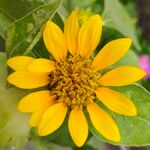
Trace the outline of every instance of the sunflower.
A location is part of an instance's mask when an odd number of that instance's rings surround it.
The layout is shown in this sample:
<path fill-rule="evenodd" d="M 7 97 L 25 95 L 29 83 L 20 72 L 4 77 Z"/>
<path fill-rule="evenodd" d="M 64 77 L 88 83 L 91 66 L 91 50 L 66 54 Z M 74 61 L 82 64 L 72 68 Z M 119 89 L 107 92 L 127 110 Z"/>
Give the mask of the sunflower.
<path fill-rule="evenodd" d="M 136 107 L 128 97 L 110 88 L 113 86 L 123 86 L 131 84 L 139 80 L 145 76 L 145 72 L 138 67 L 128 66 L 122 66 L 102 74 L 98 73 L 102 70 L 114 64 L 126 54 L 131 45 L 132 41 L 130 38 L 122 38 L 114 40 L 105 45 L 94 58 L 90 57 L 91 53 L 95 50 L 100 40 L 102 29 L 102 19 L 100 15 L 96 14 L 91 16 L 81 25 L 79 24 L 77 12 L 75 9 L 67 19 L 64 26 L 64 34 L 61 30 L 55 23 L 49 20 L 46 24 L 43 33 L 44 42 L 48 50 L 53 57 L 51 60 L 43 58 L 34 58 L 27 56 L 17 56 L 10 58 L 7 62 L 8 66 L 14 70 L 14 72 L 8 76 L 8 82 L 19 88 L 26 89 L 31 89 L 46 86 L 46 89 L 31 93 L 23 98 L 20 102 L 18 106 L 20 112 L 32 113 L 29 123 L 30 127 L 37 127 L 39 136 L 45 136 L 57 130 L 63 123 L 67 113 L 69 114 L 68 121 L 68 128 L 71 136 L 75 144 L 80 147 L 84 144 L 88 136 L 88 122 L 84 110 L 87 112 L 93 126 L 104 138 L 114 142 L 119 142 L 121 139 L 119 129 L 114 119 L 104 110 L 97 104 L 95 99 L 97 99 L 113 112 L 127 116 L 137 116 L 137 111 Z"/>

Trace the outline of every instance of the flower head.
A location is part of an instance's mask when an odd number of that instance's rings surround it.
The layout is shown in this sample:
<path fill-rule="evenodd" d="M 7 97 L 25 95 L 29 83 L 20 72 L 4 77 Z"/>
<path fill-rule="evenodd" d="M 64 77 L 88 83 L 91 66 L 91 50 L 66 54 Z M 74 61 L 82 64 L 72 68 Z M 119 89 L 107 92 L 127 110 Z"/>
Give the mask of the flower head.
<path fill-rule="evenodd" d="M 114 64 L 126 54 L 131 44 L 131 39 L 127 38 L 123 38 L 111 41 L 103 47 L 93 60 L 88 56 L 95 50 L 100 40 L 102 29 L 102 18 L 97 14 L 92 16 L 80 26 L 78 20 L 77 11 L 73 11 L 66 21 L 64 28 L 64 34 L 56 24 L 51 21 L 48 21 L 45 26 L 43 33 L 44 42 L 48 50 L 54 58 L 51 60 L 43 58 L 34 58 L 27 56 L 17 56 L 9 59 L 7 63 L 15 72 L 8 76 L 8 81 L 12 84 L 20 88 L 27 89 L 32 89 L 48 85 L 47 90 L 43 90 L 29 94 L 22 99 L 18 107 L 21 112 L 32 113 L 29 123 L 31 127 L 38 127 L 38 135 L 43 136 L 50 134 L 58 129 L 62 124 L 68 111 L 69 114 L 68 123 L 69 132 L 74 142 L 77 146 L 82 146 L 86 141 L 88 134 L 88 125 L 86 117 L 83 110 L 86 109 L 89 115 L 91 121 L 95 129 L 104 137 L 114 142 L 119 142 L 121 139 L 120 133 L 117 125 L 114 119 L 96 103 L 95 99 L 96 97 L 107 107 L 113 112 L 127 116 L 134 116 L 138 113 L 136 107 L 128 97 L 112 89 L 111 86 L 124 86 L 136 82 L 145 76 L 145 72 L 140 68 L 129 66 L 123 66 L 107 72 L 106 74 L 100 74 L 98 71 L 110 66 Z"/>

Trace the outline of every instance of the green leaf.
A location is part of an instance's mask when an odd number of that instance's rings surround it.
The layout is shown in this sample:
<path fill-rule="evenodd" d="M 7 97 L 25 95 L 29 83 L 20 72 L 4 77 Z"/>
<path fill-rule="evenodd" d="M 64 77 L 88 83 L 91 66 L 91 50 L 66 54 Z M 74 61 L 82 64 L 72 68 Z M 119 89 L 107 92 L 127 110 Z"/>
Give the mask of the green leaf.
<path fill-rule="evenodd" d="M 97 1 L 95 0 L 65 0 L 64 2 L 67 7 L 68 3 L 71 8 L 70 9 L 76 8 L 77 7 L 82 8 L 86 8 L 92 5 Z"/>
<path fill-rule="evenodd" d="M 6 57 L 5 53 L 1 52 L 0 53 L 0 87 L 5 87 L 6 85 L 7 72 L 6 67 L 5 60 L 6 62 Z"/>
<path fill-rule="evenodd" d="M 16 55 L 22 55 L 29 54 L 32 49 L 41 37 L 42 33 L 42 28 L 46 21 L 54 15 L 57 9 L 60 5 L 61 4 L 61 0 L 53 0 L 55 1 L 51 1 L 49 4 L 41 6 L 36 9 L 22 18 L 17 21 L 8 28 L 6 34 L 7 32 L 6 45 L 6 50 L 8 57 L 10 57 Z"/>
<path fill-rule="evenodd" d="M 88 145 L 92 147 L 92 150 L 102 150 L 102 142 L 98 140 L 100 139 L 96 138 L 98 137 L 92 136 L 91 137 L 87 142 L 86 145 Z"/>
<path fill-rule="evenodd" d="M 6 0 L 0 0 L 0 9 L 4 14 L 8 14 L 11 18 L 15 20 L 18 19 L 22 18 L 24 16 L 28 13 L 30 12 L 41 5 L 45 4 L 46 3 L 42 0 L 32 0 L 28 1 L 20 0 L 12 0 L 14 1 Z"/>
<path fill-rule="evenodd" d="M 64 6 L 62 5 L 58 8 L 58 12 L 57 10 L 59 16 L 60 16 L 63 21 L 64 23 L 68 15 L 68 13 Z"/>
<path fill-rule="evenodd" d="M 0 0 L 0 18 L 1 22 L 0 27 L 0 34 L 5 40 L 5 32 L 6 26 L 7 28 L 10 24 L 18 19 L 22 18 L 24 16 L 28 13 L 30 12 L 41 5 L 43 5 L 46 3 L 42 1 L 44 0 L 34 0 L 30 1 L 14 0 L 13 1 L 7 0 Z"/>
<path fill-rule="evenodd" d="M 6 61 L 6 54 L 4 52 L 0 52 L 0 64 L 5 64 L 5 61 Z M 2 71 L 2 70 L 1 71 Z M 1 72 L 0 72 L 1 73 Z M 0 75 L 1 75 L 1 74 Z"/>
<path fill-rule="evenodd" d="M 142 146 L 150 144 L 150 112 L 149 114 L 150 106 L 150 93 L 147 91 L 141 86 L 136 84 L 137 85 L 131 85 L 122 87 L 118 87 L 112 88 L 120 92 L 129 97 L 136 106 L 136 107 L 138 111 L 138 115 L 134 117 L 129 117 L 122 115 L 121 115 L 114 113 L 108 109 L 98 101 L 97 102 L 100 106 L 101 107 L 104 109 L 113 117 L 117 124 L 119 128 L 121 136 L 121 142 L 119 143 L 114 143 L 106 139 L 99 134 L 94 128 L 90 122 L 90 128 L 91 132 L 101 140 L 107 142 L 114 144 L 119 144 L 129 146 Z"/>
<path fill-rule="evenodd" d="M 44 146 L 47 147 L 51 146 L 51 142 L 52 143 L 58 144 L 62 146 L 74 147 L 75 145 L 72 140 L 69 133 L 68 124 L 68 115 L 65 119 L 65 120 L 61 127 L 53 133 L 47 136 L 40 137 L 37 133 L 37 129 L 34 130 L 33 128 L 31 131 L 31 136 L 30 136 L 33 141 L 38 144 L 39 144 L 44 147 Z"/>
<path fill-rule="evenodd" d="M 66 147 L 59 145 L 56 143 L 51 142 L 51 139 L 47 140 L 49 139 L 45 140 L 41 140 L 39 136 L 35 134 L 35 133 L 32 129 L 31 131 L 31 137 L 30 137 L 34 143 L 35 147 L 36 150 L 63 150 L 67 149 L 68 150 L 72 150 L 72 148 Z M 62 137 L 63 136 L 59 137 L 62 138 Z"/>
<path fill-rule="evenodd" d="M 5 28 L 13 22 L 13 19 L 12 19 L 6 15 L 1 12 L 1 9 L 0 12 L 0 21 L 1 19 L 0 28 L 0 36 L 2 36 L 2 38 L 5 38 Z"/>
<path fill-rule="evenodd" d="M 137 38 L 136 32 L 135 29 L 135 22 L 130 16 L 124 8 L 124 6 L 117 0 L 105 0 L 104 3 L 104 10 L 103 14 L 104 26 L 115 29 L 116 30 L 123 34 L 124 36 L 129 37 L 133 39 L 134 46 L 139 50 L 141 49 L 141 47 Z"/>
<path fill-rule="evenodd" d="M 0 119 L 0 149 L 7 149 L 5 148 L 12 149 L 10 148 L 19 149 L 17 150 L 25 148 L 24 147 L 24 146 L 28 140 L 29 131 L 30 129 L 27 122 L 28 118 L 28 115 L 23 114 L 19 113 L 17 109 L 18 102 L 26 93 L 27 95 L 27 91 L 18 89 L 16 88 L 12 88 L 6 89 L 5 87 L 7 75 L 6 59 L 6 55 L 4 53 L 0 53 L 0 94 Z"/>
<path fill-rule="evenodd" d="M 57 10 L 57 11 L 54 16 L 53 15 L 52 21 L 58 25 L 63 31 L 64 28 L 64 23 L 68 15 L 67 11 L 66 10 L 63 6 L 64 5 L 60 5 L 60 6 Z M 43 41 L 43 40 L 42 36 L 39 41 L 37 43 L 33 48 L 32 51 L 35 55 L 39 57 L 50 58 L 51 56 L 51 55 L 48 51 Z"/>
<path fill-rule="evenodd" d="M 0 36 L 0 52 L 4 52 L 5 50 L 5 43 L 4 39 Z"/>
<path fill-rule="evenodd" d="M 20 113 L 18 112 L 17 107 L 18 100 L 19 100 L 24 96 L 26 92 L 19 90 L 15 88 L 11 88 L 7 90 L 3 87 L 4 88 L 0 87 L 0 92 L 4 94 L 1 94 L 0 97 L 0 117 L 1 115 L 0 122 L 1 122 L 0 127 L 0 143 L 1 147 L 14 147 L 17 149 L 22 149 L 28 140 L 29 130 L 28 121 L 27 123 L 28 116 Z"/>

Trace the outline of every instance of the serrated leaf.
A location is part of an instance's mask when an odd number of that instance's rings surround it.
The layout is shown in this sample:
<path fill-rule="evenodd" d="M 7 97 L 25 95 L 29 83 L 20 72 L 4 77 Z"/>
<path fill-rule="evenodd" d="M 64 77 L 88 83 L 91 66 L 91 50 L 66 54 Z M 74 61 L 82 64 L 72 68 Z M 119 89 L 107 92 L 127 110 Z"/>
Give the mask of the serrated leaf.
<path fill-rule="evenodd" d="M 95 135 L 100 139 L 106 142 L 110 142 L 108 143 L 130 146 L 142 146 L 150 144 L 150 112 L 149 114 L 150 106 L 150 93 L 144 89 L 144 88 L 139 85 L 129 85 L 131 86 L 119 87 L 112 88 L 114 89 L 121 92 L 122 93 L 130 98 L 136 106 L 136 107 L 138 111 L 138 115 L 134 117 L 129 117 L 122 115 L 117 114 L 112 112 L 109 110 L 98 101 L 97 103 L 111 115 L 115 120 L 119 128 L 121 136 L 121 142 L 119 143 L 114 143 L 106 139 L 99 134 L 94 128 L 90 122 L 90 128 L 91 132 Z"/>
<path fill-rule="evenodd" d="M 6 26 L 7 28 L 10 24 L 18 19 L 22 18 L 24 16 L 28 13 L 30 12 L 41 5 L 43 5 L 46 3 L 42 1 L 44 0 L 35 0 L 29 1 L 15 0 L 9 1 L 11 0 L 0 0 L 0 21 L 1 19 L 0 28 L 0 34 L 5 40 L 5 32 Z"/>
<path fill-rule="evenodd" d="M 104 10 L 103 14 L 104 26 L 114 29 L 118 31 L 123 34 L 123 35 L 127 37 L 131 37 L 133 39 L 134 45 L 136 48 L 136 49 L 140 50 L 141 48 L 141 47 L 137 38 L 136 32 L 135 29 L 135 23 L 134 21 L 127 12 L 124 8 L 124 6 L 117 0 L 105 0 L 104 3 Z"/>
<path fill-rule="evenodd" d="M 23 114 L 19 113 L 17 109 L 18 102 L 26 93 L 27 95 L 27 91 L 23 90 L 18 90 L 20 89 L 14 88 L 6 89 L 5 87 L 7 75 L 6 60 L 6 56 L 4 53 L 0 53 L 0 94 L 0 119 L 0 148 L 4 149 L 8 148 L 23 149 L 24 146 L 28 139 L 29 131 L 30 128 L 29 127 L 27 122 L 28 118 L 28 115 Z"/>
<path fill-rule="evenodd" d="M 55 0 L 53 1 L 52 1 L 48 4 L 43 5 L 34 10 L 30 13 L 25 16 L 10 26 L 9 27 L 6 32 L 7 37 L 6 40 L 6 50 L 8 57 L 14 56 L 17 55 L 21 55 L 30 53 L 30 52 L 35 45 L 41 37 L 42 31 L 41 33 L 42 27 L 48 19 L 52 17 L 61 3 L 61 0 Z"/>

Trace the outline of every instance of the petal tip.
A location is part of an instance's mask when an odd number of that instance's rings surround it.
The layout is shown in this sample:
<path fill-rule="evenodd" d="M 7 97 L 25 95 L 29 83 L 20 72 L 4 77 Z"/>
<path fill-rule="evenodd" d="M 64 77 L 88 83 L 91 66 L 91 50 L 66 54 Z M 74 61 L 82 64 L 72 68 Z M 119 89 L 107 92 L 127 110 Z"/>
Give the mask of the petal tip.
<path fill-rule="evenodd" d="M 85 142 L 83 143 L 82 141 L 81 143 L 79 142 L 77 143 L 76 141 L 76 145 L 79 147 L 82 147 L 83 146 Z"/>
<path fill-rule="evenodd" d="M 46 23 L 46 25 L 48 25 L 53 21 L 48 20 Z"/>
<path fill-rule="evenodd" d="M 8 59 L 6 62 L 7 65 L 10 66 L 11 60 L 12 59 Z"/>
<path fill-rule="evenodd" d="M 120 134 L 119 134 L 114 138 L 114 142 L 119 143 L 121 140 Z"/>
<path fill-rule="evenodd" d="M 98 14 L 94 14 L 93 17 L 95 18 L 102 19 L 102 17 Z"/>
<path fill-rule="evenodd" d="M 43 136 L 43 134 L 40 128 L 38 126 L 38 128 L 37 132 L 39 136 Z"/>
<path fill-rule="evenodd" d="M 21 100 L 18 105 L 18 111 L 21 112 L 26 112 L 23 104 Z"/>
<path fill-rule="evenodd" d="M 128 116 L 134 116 L 132 117 L 137 116 L 138 112 L 135 106 L 131 111 L 130 115 Z"/>
<path fill-rule="evenodd" d="M 19 112 L 24 112 L 22 106 L 22 104 L 21 106 L 19 102 L 18 109 Z"/>
<path fill-rule="evenodd" d="M 102 17 L 98 14 L 96 14 L 92 16 L 95 21 L 100 24 L 102 24 Z"/>
<path fill-rule="evenodd" d="M 14 85 L 13 81 L 12 80 L 12 74 L 10 74 L 7 78 L 7 80 L 9 83 Z"/>
<path fill-rule="evenodd" d="M 28 125 L 31 127 L 37 127 L 37 124 L 31 120 L 31 117 L 29 121 L 28 120 Z"/>
<path fill-rule="evenodd" d="M 40 129 L 38 129 L 38 135 L 41 136 L 46 136 L 46 134 L 44 134 L 44 132 Z"/>
<path fill-rule="evenodd" d="M 74 142 L 78 147 L 82 147 L 87 139 L 88 135 L 88 126 L 87 121 L 82 110 L 83 109 L 77 108 L 75 108 L 70 112 L 68 124 L 70 134 Z"/>
<path fill-rule="evenodd" d="M 125 41 L 122 41 L 127 44 L 129 48 L 130 48 L 133 42 L 133 39 L 131 38 L 121 38 Z"/>
<path fill-rule="evenodd" d="M 143 73 L 143 79 L 147 74 L 147 72 L 142 69 Z"/>
<path fill-rule="evenodd" d="M 114 136 L 110 139 L 108 139 L 116 143 L 118 143 L 122 140 L 121 139 L 120 133 L 118 128 L 117 126 Z"/>
<path fill-rule="evenodd" d="M 76 9 L 72 11 L 71 14 L 77 15 L 78 11 L 77 9 Z"/>
<path fill-rule="evenodd" d="M 140 70 L 139 71 L 138 73 L 140 77 L 139 76 L 139 80 L 144 78 L 147 74 L 146 71 L 140 68 L 136 68 Z"/>
<path fill-rule="evenodd" d="M 133 39 L 131 38 L 123 38 L 125 39 L 129 42 L 132 43 L 133 41 Z"/>
<path fill-rule="evenodd" d="M 45 136 L 49 134 L 50 133 L 46 133 L 44 130 L 44 128 L 41 124 L 41 122 L 38 127 L 38 128 L 37 132 L 39 136 Z"/>

